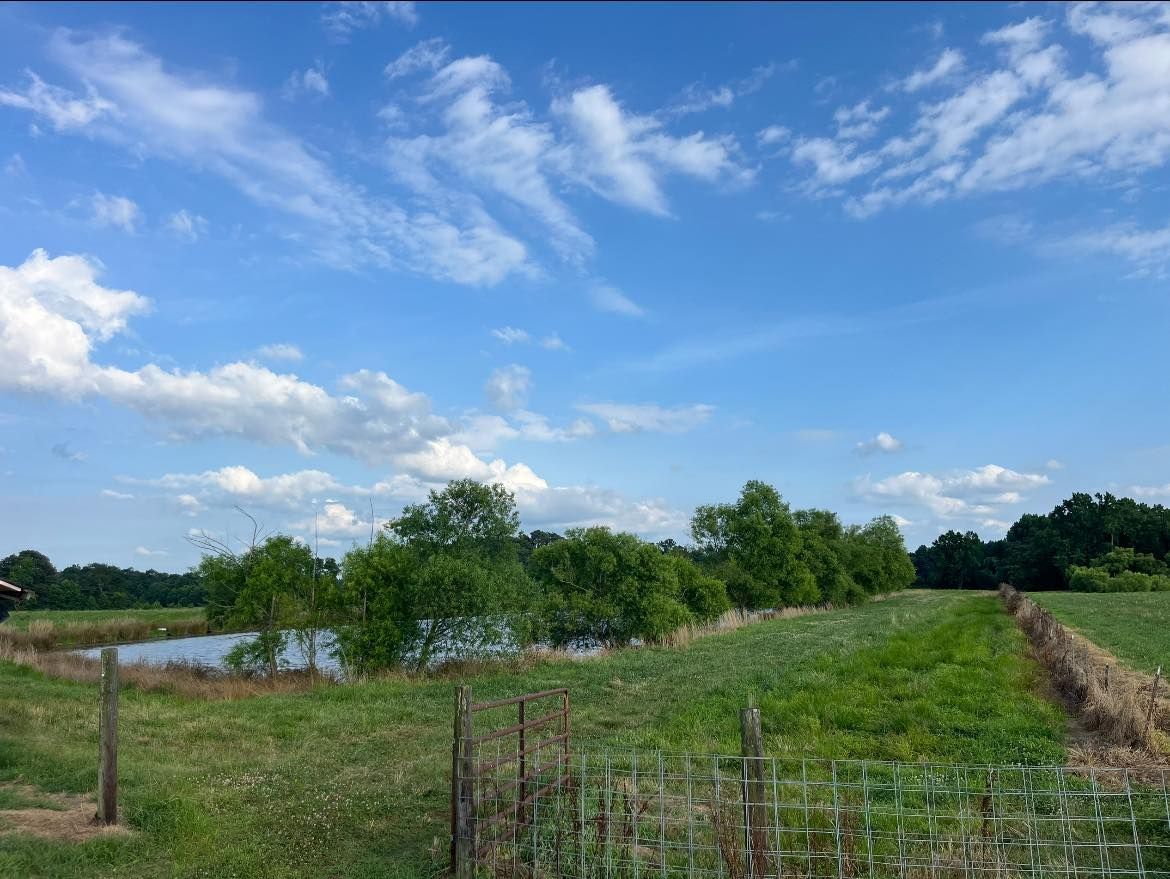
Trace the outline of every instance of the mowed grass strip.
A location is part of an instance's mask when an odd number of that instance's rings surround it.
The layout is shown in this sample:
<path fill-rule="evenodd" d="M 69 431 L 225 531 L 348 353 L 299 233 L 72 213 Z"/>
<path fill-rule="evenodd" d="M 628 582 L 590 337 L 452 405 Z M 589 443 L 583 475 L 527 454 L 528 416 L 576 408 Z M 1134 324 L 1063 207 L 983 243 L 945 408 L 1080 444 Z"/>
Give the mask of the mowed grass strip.
<path fill-rule="evenodd" d="M 1170 671 L 1170 592 L 1129 593 L 1030 592 L 1028 596 L 1055 615 L 1060 621 L 1077 630 L 1100 647 L 1110 652 L 1139 672 L 1151 675 L 1160 664 L 1165 672 Z"/>
<path fill-rule="evenodd" d="M 121 709 L 123 813 L 137 834 L 74 845 L 0 836 L 0 876 L 43 877 L 424 877 L 441 872 L 447 851 L 450 734 L 455 680 L 386 680 L 320 689 L 307 694 L 210 703 L 127 690 Z M 973 762 L 1063 762 L 1063 718 L 1059 710 L 1039 697 L 1040 671 L 1026 657 L 1022 635 L 990 594 L 913 592 L 857 608 L 764 623 L 697 641 L 685 648 L 632 650 L 586 661 L 555 660 L 481 674 L 470 679 L 477 701 L 565 685 L 571 689 L 577 744 L 736 753 L 739 739 L 736 712 L 751 696 L 762 709 L 767 748 L 772 752 L 821 756 Z M 57 791 L 93 791 L 95 771 L 94 691 L 0 664 L 0 779 Z"/>

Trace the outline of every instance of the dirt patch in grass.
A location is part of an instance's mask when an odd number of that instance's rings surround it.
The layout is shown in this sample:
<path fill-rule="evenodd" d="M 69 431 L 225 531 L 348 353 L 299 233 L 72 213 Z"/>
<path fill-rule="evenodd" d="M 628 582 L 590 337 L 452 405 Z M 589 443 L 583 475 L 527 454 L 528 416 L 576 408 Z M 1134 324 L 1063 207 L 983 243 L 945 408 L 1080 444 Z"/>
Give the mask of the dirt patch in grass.
<path fill-rule="evenodd" d="M 20 808 L 0 809 L 0 837 L 9 834 L 24 834 L 52 840 L 81 843 L 98 836 L 130 833 L 127 829 L 119 825 L 109 826 L 101 825 L 95 822 L 96 805 L 88 796 L 46 793 L 30 786 L 16 785 L 0 785 L 6 800 L 31 803 Z"/>

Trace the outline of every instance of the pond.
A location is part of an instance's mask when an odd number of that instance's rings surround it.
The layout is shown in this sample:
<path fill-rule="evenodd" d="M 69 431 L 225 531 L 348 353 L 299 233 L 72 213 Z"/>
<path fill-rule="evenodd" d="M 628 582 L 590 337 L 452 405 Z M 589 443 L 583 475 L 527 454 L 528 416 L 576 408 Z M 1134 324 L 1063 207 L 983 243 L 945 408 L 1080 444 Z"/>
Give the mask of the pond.
<path fill-rule="evenodd" d="M 238 643 L 257 636 L 255 632 L 171 638 L 115 645 L 119 649 L 119 663 L 142 662 L 161 665 L 171 661 L 180 661 L 213 668 L 224 668 L 225 657 Z M 323 630 L 318 637 L 317 666 L 321 671 L 342 672 L 340 664 L 331 652 L 335 643 L 331 632 Z M 307 668 L 305 657 L 293 638 L 289 638 L 287 647 L 280 657 L 281 667 L 294 670 Z M 465 651 L 452 642 L 440 640 L 431 651 L 431 666 L 459 657 Z M 515 652 L 515 643 L 506 640 L 480 647 L 480 655 L 501 655 Z M 580 644 L 561 652 L 565 655 L 581 658 L 596 654 L 602 648 L 596 644 Z M 99 658 L 101 647 L 73 651 L 86 657 Z M 536 651 L 547 649 L 547 645 L 538 644 L 529 649 Z"/>
<path fill-rule="evenodd" d="M 256 636 L 254 632 L 176 638 L 118 645 L 120 663 L 144 662 L 154 664 L 164 664 L 170 661 L 182 661 L 209 667 L 221 668 L 228 653 L 238 644 Z M 317 665 L 320 670 L 339 671 L 339 663 L 330 653 L 333 643 L 332 635 L 326 631 L 319 638 Z M 304 669 L 307 665 L 304 655 L 291 637 L 288 647 L 281 656 L 281 665 L 290 669 Z M 100 654 L 101 647 L 76 651 L 84 656 L 97 658 Z"/>

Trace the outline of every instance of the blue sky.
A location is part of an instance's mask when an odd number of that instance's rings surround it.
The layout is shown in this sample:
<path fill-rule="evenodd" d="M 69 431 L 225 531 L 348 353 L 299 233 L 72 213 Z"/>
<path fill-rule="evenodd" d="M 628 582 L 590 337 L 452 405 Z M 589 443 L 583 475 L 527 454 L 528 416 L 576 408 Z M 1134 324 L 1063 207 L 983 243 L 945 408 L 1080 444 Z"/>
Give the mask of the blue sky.
<path fill-rule="evenodd" d="M 321 537 L 322 552 L 336 553 L 447 478 L 497 479 L 515 491 L 526 529 L 604 523 L 652 538 L 684 537 L 694 505 L 733 497 L 747 478 L 772 481 L 795 507 L 829 506 L 850 522 L 895 513 L 912 547 L 953 526 L 995 538 L 1023 511 L 1044 511 L 1076 489 L 1170 497 L 1169 353 L 1170 7 L 1163 5 L 720 6 L 353 3 L 287 6 L 3 5 L 0 16 L 0 552 L 36 546 L 60 564 L 95 560 L 179 570 L 194 561 L 188 532 L 241 533 L 238 504 L 272 528 Z"/>

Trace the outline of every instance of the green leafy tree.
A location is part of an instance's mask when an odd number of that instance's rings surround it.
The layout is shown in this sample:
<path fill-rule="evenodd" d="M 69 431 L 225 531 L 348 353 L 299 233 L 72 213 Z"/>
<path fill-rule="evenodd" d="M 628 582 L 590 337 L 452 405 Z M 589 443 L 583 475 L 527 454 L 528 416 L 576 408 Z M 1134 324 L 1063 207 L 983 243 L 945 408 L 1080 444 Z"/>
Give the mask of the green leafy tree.
<path fill-rule="evenodd" d="M 418 670 L 428 667 L 439 645 L 461 657 L 527 641 L 524 610 L 530 596 L 529 581 L 518 559 L 519 519 L 513 495 L 500 485 L 484 485 L 468 479 L 450 482 L 442 491 L 431 491 L 427 503 L 408 506 L 369 547 L 352 549 L 343 562 L 345 592 L 366 595 L 366 618 L 342 629 L 339 636 L 341 654 L 356 670 L 395 666 L 409 659 Z"/>
<path fill-rule="evenodd" d="M 608 647 L 625 645 L 634 639 L 654 642 L 696 617 L 686 602 L 688 595 L 704 615 L 714 614 L 727 604 L 719 597 L 717 584 L 676 556 L 665 556 L 658 547 L 629 534 L 612 532 L 604 526 L 570 530 L 565 539 L 535 550 L 530 561 L 530 572 L 543 594 L 543 634 L 555 647 L 594 642 Z"/>
<path fill-rule="evenodd" d="M 852 604 L 864 599 L 864 592 L 849 573 L 844 562 L 845 542 L 845 530 L 836 514 L 826 510 L 810 509 L 794 512 L 794 518 L 801 535 L 800 559 L 808 568 L 816 582 L 820 600 L 836 606 Z"/>
<path fill-rule="evenodd" d="M 880 516 L 863 526 L 851 526 L 846 532 L 844 558 L 848 572 L 866 595 L 883 594 L 907 588 L 913 583 L 916 575 L 913 563 L 905 548 L 903 537 L 894 519 L 889 516 Z"/>
<path fill-rule="evenodd" d="M 730 598 L 738 606 L 746 608 L 763 608 L 816 603 L 820 598 L 815 578 L 801 557 L 801 535 L 788 506 L 773 486 L 755 480 L 747 482 L 736 502 L 699 506 L 692 517 L 691 532 L 701 558 L 726 582 Z"/>

